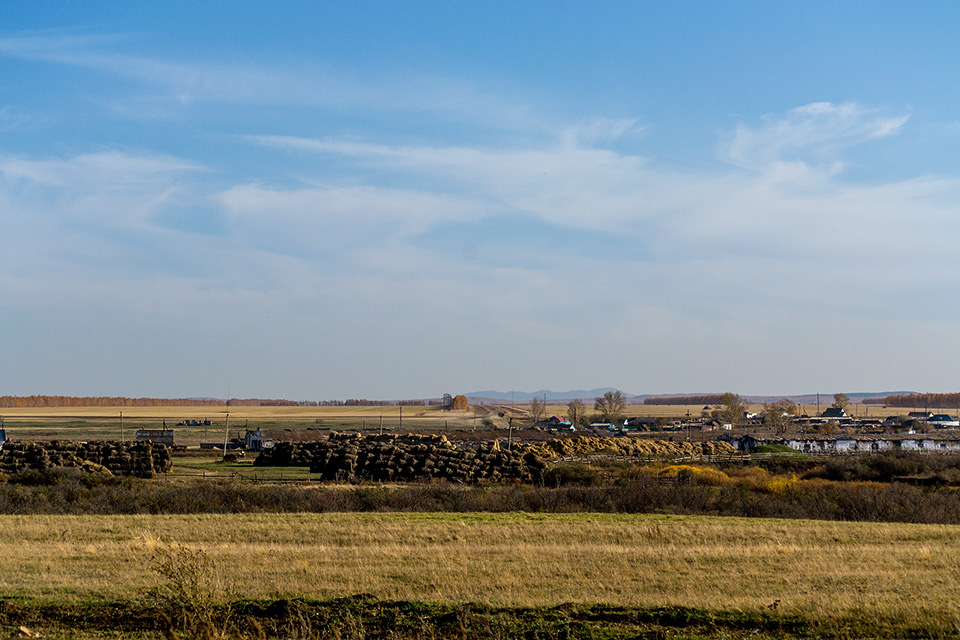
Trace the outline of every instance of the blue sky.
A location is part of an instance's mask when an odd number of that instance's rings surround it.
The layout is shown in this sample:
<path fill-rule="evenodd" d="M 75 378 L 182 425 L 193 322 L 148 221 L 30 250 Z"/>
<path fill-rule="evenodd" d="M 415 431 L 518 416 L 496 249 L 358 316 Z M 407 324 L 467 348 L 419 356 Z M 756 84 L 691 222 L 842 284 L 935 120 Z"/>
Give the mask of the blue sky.
<path fill-rule="evenodd" d="M 960 99 L 954 80 L 960 67 L 960 5 L 946 2 L 525 2 L 226 3 L 13 2 L 4 2 L 0 51 L 0 394 L 224 396 L 304 399 L 433 397 L 448 392 L 616 387 L 631 393 L 735 392 L 749 395 L 899 390 L 954 391 L 960 386 L 960 197 Z"/>

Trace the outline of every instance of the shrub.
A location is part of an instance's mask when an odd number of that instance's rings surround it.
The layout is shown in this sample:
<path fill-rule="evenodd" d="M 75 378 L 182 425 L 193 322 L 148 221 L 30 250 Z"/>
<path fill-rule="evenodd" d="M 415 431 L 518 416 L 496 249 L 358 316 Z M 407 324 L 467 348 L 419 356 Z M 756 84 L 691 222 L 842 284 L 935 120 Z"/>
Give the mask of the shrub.
<path fill-rule="evenodd" d="M 603 481 L 603 476 L 598 470 L 586 465 L 578 465 L 568 464 L 566 465 L 558 465 L 546 470 L 543 475 L 543 484 L 548 487 L 556 487 L 569 485 L 590 486 L 600 485 Z"/>
<path fill-rule="evenodd" d="M 184 630 L 191 637 L 224 636 L 224 632 L 216 633 L 217 628 L 223 629 L 224 623 L 215 624 L 216 605 L 226 596 L 220 577 L 220 572 L 203 549 L 193 549 L 181 544 L 160 546 L 154 552 L 150 560 L 150 567 L 166 580 L 156 592 L 171 620 L 180 620 Z"/>

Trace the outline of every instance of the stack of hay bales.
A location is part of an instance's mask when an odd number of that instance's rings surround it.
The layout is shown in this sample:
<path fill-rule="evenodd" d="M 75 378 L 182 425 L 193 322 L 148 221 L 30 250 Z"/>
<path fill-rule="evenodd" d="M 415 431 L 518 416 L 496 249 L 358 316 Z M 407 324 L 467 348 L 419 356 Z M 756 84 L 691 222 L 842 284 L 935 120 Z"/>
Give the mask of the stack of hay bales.
<path fill-rule="evenodd" d="M 29 470 L 45 471 L 53 466 L 49 453 L 41 444 L 15 442 L 13 443 L 6 443 L 0 451 L 0 471 L 7 473 L 14 473 Z"/>
<path fill-rule="evenodd" d="M 536 443 L 519 443 L 513 446 L 519 451 L 532 454 L 541 459 L 553 459 L 563 457 L 573 457 L 594 454 L 603 454 L 613 456 L 629 456 L 649 458 L 675 458 L 705 455 L 727 455 L 735 453 L 735 449 L 732 445 L 722 442 L 677 442 L 661 440 L 650 440 L 619 438 L 605 438 L 585 436 L 571 438 L 557 439 Z"/>
<path fill-rule="evenodd" d="M 28 470 L 44 471 L 54 467 L 71 467 L 100 472 L 107 471 L 116 475 L 126 475 L 151 479 L 155 474 L 168 472 L 173 467 L 169 448 L 163 445 L 146 442 L 129 443 L 119 442 L 98 442 L 80 443 L 60 441 L 42 443 L 30 443 L 18 442 L 6 443 L 0 451 L 0 471 L 12 473 Z"/>
<path fill-rule="evenodd" d="M 463 449 L 451 443 L 442 435 L 375 435 L 363 437 L 358 434 L 331 434 L 328 440 L 322 441 L 278 444 L 273 451 L 263 453 L 254 461 L 256 466 L 275 466 L 289 464 L 309 466 L 311 473 L 318 473 L 323 480 L 409 481 L 428 478 L 437 478 L 466 483 L 515 480 L 534 483 L 539 477 L 545 465 L 531 454 L 501 451 L 497 443 L 480 445 L 476 450 Z"/>
<path fill-rule="evenodd" d="M 122 443 L 124 442 L 107 441 L 85 443 L 78 448 L 77 456 L 83 459 L 104 466 L 116 475 L 128 475 L 145 478 L 151 478 L 157 473 L 166 473 L 172 468 L 172 461 L 169 448 L 165 445 L 148 442 Z"/>

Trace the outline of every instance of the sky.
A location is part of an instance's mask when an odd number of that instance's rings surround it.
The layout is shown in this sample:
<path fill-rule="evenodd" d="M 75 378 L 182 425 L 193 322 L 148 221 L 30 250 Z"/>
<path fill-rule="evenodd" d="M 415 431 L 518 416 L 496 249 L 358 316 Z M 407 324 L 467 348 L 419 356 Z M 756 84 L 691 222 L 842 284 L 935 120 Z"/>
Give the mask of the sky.
<path fill-rule="evenodd" d="M 942 392 L 960 389 L 960 96 L 959 4 L 952 2 L 563 2 L 220 2 L 66 2 L 6 0 L 0 19 L 0 395 L 403 399 L 486 390 L 617 388 L 631 394 L 725 392 L 760 395 L 908 390 Z"/>

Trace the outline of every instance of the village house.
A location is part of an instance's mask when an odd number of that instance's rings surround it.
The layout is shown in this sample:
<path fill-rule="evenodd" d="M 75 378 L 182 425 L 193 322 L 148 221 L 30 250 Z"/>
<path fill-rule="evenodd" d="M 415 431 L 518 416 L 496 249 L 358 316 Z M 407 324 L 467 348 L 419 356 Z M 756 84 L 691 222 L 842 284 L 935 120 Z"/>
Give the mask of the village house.
<path fill-rule="evenodd" d="M 939 429 L 956 428 L 960 427 L 960 420 L 957 419 L 947 414 L 938 414 L 933 416 L 927 421 L 929 425 Z"/>
<path fill-rule="evenodd" d="M 840 407 L 829 407 L 819 416 L 824 420 L 837 422 L 839 424 L 847 424 L 852 422 L 852 417 L 847 414 L 844 408 Z"/>
<path fill-rule="evenodd" d="M 561 429 L 576 431 L 576 428 L 566 416 L 559 415 L 555 415 L 543 420 L 536 422 L 535 426 L 554 430 Z"/>

